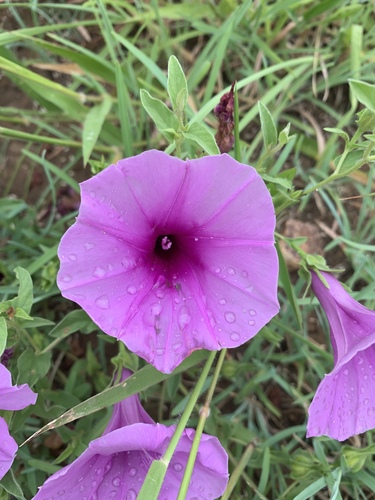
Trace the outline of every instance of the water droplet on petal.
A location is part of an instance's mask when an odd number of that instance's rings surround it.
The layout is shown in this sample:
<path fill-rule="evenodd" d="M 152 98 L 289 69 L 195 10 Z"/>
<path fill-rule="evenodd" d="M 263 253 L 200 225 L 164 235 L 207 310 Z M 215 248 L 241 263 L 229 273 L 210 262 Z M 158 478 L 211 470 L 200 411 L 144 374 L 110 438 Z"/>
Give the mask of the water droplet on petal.
<path fill-rule="evenodd" d="M 121 483 L 121 481 L 120 477 L 117 476 L 112 479 L 112 485 L 116 487 L 119 487 Z"/>
<path fill-rule="evenodd" d="M 87 488 L 83 485 L 81 485 L 79 488 L 79 492 L 81 493 Z"/>
<path fill-rule="evenodd" d="M 179 311 L 177 321 L 178 319 L 178 325 L 181 330 L 184 330 L 191 320 L 191 316 L 189 308 L 186 306 L 182 306 Z"/>
<path fill-rule="evenodd" d="M 82 476 L 77 479 L 77 483 L 81 482 L 84 478 L 84 476 Z"/>
<path fill-rule="evenodd" d="M 126 496 L 126 500 L 136 500 L 137 494 L 135 490 L 134 489 L 130 489 L 130 491 L 129 489 Z"/>
<path fill-rule="evenodd" d="M 245 278 L 249 277 L 248 276 L 248 272 L 244 270 L 245 271 L 242 271 L 241 275 Z"/>
<path fill-rule="evenodd" d="M 182 470 L 183 468 L 182 464 L 180 463 L 175 463 L 173 466 L 174 470 L 178 472 Z"/>
<path fill-rule="evenodd" d="M 112 213 L 108 213 L 108 217 L 109 219 L 113 219 L 114 218 L 114 214 Z"/>
<path fill-rule="evenodd" d="M 121 263 L 125 270 L 130 270 L 136 267 L 136 263 L 134 259 L 130 257 L 124 257 L 123 259 L 122 257 Z"/>
<path fill-rule="evenodd" d="M 236 321 L 236 317 L 234 313 L 229 311 L 228 311 L 224 313 L 225 320 L 229 323 L 234 323 Z"/>
<path fill-rule="evenodd" d="M 109 307 L 109 300 L 107 295 L 103 295 L 101 296 L 95 300 L 95 302 L 98 308 L 104 310 L 108 309 Z"/>
<path fill-rule="evenodd" d="M 106 274 L 106 270 L 102 267 L 99 266 L 95 268 L 93 272 L 93 276 L 97 278 L 101 278 L 105 276 Z"/>
<path fill-rule="evenodd" d="M 255 325 L 255 321 L 253 320 L 251 320 L 247 323 L 251 326 L 254 326 Z"/>
<path fill-rule="evenodd" d="M 367 398 L 363 401 L 364 405 L 367 405 L 369 403 L 369 399 Z"/>
<path fill-rule="evenodd" d="M 157 298 L 162 299 L 163 299 L 165 295 L 163 291 L 161 290 L 156 290 L 155 294 Z"/>
<path fill-rule="evenodd" d="M 165 353 L 165 349 L 163 348 L 157 348 L 156 350 L 156 354 L 159 356 L 163 355 Z"/>
<path fill-rule="evenodd" d="M 88 251 L 89 251 L 95 247 L 95 244 L 88 242 L 84 244 L 84 246 L 87 252 Z"/>
<path fill-rule="evenodd" d="M 249 312 L 250 315 L 252 316 L 256 316 L 257 313 L 256 312 L 254 309 L 250 309 Z"/>
<path fill-rule="evenodd" d="M 109 497 L 111 498 L 115 498 L 117 496 L 117 492 L 113 490 L 110 492 L 109 493 Z"/>
<path fill-rule="evenodd" d="M 173 344 L 172 347 L 173 351 L 175 351 L 175 352 L 179 350 L 179 349 L 182 345 L 182 342 L 177 342 Z"/>
<path fill-rule="evenodd" d="M 348 369 L 345 369 L 343 372 L 345 376 L 347 376 L 349 372 L 348 373 Z"/>
<path fill-rule="evenodd" d="M 96 196 L 96 194 L 94 190 L 91 190 L 90 192 L 90 196 L 91 198 L 95 198 Z"/>
<path fill-rule="evenodd" d="M 129 471 L 129 476 L 134 477 L 137 473 L 137 469 L 135 468 L 131 468 Z"/>
<path fill-rule="evenodd" d="M 73 262 L 77 260 L 77 255 L 75 254 L 69 254 L 68 257 L 69 260 Z"/>
<path fill-rule="evenodd" d="M 72 276 L 67 274 L 68 275 L 63 276 L 62 279 L 63 282 L 68 283 L 72 281 Z"/>
<path fill-rule="evenodd" d="M 162 311 L 162 307 L 161 304 L 157 303 L 155 303 L 150 306 L 152 316 L 158 316 L 160 315 Z"/>
<path fill-rule="evenodd" d="M 232 332 L 230 336 L 231 340 L 237 342 L 240 338 L 240 334 L 237 332 Z"/>
<path fill-rule="evenodd" d="M 229 267 L 227 269 L 228 275 L 232 276 L 235 275 L 235 270 L 233 268 Z"/>
<path fill-rule="evenodd" d="M 215 273 L 218 274 L 221 272 L 221 268 L 220 267 L 216 267 L 218 268 L 215 268 Z"/>
<path fill-rule="evenodd" d="M 56 493 L 60 496 L 61 496 L 65 494 L 66 492 L 66 490 L 60 490 Z"/>
<path fill-rule="evenodd" d="M 137 292 L 137 290 L 135 286 L 129 285 L 127 288 L 127 293 L 130 295 L 135 295 Z"/>
<path fill-rule="evenodd" d="M 220 301 L 218 301 L 220 305 L 225 305 L 227 303 L 226 299 L 222 298 L 220 299 L 218 300 Z"/>

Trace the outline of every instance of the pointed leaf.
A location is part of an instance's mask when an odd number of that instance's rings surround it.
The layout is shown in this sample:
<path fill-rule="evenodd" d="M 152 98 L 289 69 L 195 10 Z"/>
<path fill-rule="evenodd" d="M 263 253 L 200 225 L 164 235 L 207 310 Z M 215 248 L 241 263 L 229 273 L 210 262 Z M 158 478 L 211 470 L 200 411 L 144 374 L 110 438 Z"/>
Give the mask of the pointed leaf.
<path fill-rule="evenodd" d="M 265 105 L 260 101 L 258 101 L 258 106 L 261 124 L 261 127 L 264 140 L 265 147 L 271 146 L 275 146 L 277 143 L 277 132 L 275 124 L 271 114 Z"/>
<path fill-rule="evenodd" d="M 152 97 L 145 89 L 141 89 L 140 94 L 142 104 L 155 123 L 157 128 L 167 139 L 171 143 L 175 140 L 175 136 L 178 134 L 179 128 L 179 123 L 177 118 L 173 112 L 161 101 Z"/>
<path fill-rule="evenodd" d="M 82 139 L 83 161 L 84 166 L 86 165 L 98 138 L 105 120 L 111 108 L 112 103 L 110 97 L 105 94 L 103 101 L 98 105 L 90 109 L 85 118 L 83 126 Z"/>
<path fill-rule="evenodd" d="M 7 326 L 5 318 L 1 316 L 0 319 L 0 356 L 2 355 L 5 349 L 7 340 Z"/>
<path fill-rule="evenodd" d="M 188 139 L 192 140 L 196 142 L 210 155 L 215 155 L 220 154 L 220 152 L 213 135 L 202 123 L 194 122 L 189 127 L 188 131 L 183 132 L 184 137 Z"/>
<path fill-rule="evenodd" d="M 186 78 L 182 68 L 179 62 L 175 56 L 171 56 L 168 63 L 168 74 L 167 87 L 168 93 L 170 97 L 173 109 L 176 112 L 177 116 L 181 116 L 185 108 L 187 101 L 188 94 L 188 90 Z"/>
<path fill-rule="evenodd" d="M 375 112 L 375 85 L 364 82 L 359 80 L 349 79 L 349 83 L 351 90 L 358 101 L 365 105 L 367 108 L 373 112 Z"/>

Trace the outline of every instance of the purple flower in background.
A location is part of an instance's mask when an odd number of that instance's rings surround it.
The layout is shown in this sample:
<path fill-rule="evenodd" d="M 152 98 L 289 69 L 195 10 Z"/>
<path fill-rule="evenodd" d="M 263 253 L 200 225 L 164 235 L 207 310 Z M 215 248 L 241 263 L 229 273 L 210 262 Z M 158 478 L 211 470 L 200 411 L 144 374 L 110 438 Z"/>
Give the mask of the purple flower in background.
<path fill-rule="evenodd" d="M 352 298 L 332 275 L 325 272 L 320 272 L 330 287 L 325 286 L 316 273 L 312 272 L 312 289 L 320 302 L 327 316 L 330 327 L 330 334 L 334 356 L 334 369 L 321 381 L 310 407 L 307 428 L 307 436 L 327 435 L 332 438 L 341 441 L 375 427 L 375 312 L 366 308 Z"/>
<path fill-rule="evenodd" d="M 133 395 L 114 405 L 113 415 L 102 437 L 92 441 L 86 451 L 72 463 L 51 476 L 39 490 L 34 499 L 56 498 L 60 500 L 85 499 L 119 499 L 136 500 L 152 460 L 160 458 L 166 449 L 175 429 L 154 422 L 141 405 L 137 395 Z M 228 480 L 228 456 L 217 438 L 203 434 L 193 472 L 187 498 L 199 500 L 211 500 L 220 496 L 225 490 Z M 185 429 L 171 461 L 158 500 L 170 500 L 177 497 L 195 432 L 193 429 Z M 125 377 L 130 375 L 129 371 L 124 371 Z"/>
<path fill-rule="evenodd" d="M 19 386 L 12 386 L 11 375 L 7 368 L 0 363 L 0 410 L 19 410 L 35 403 L 37 396 L 29 387 L 26 383 Z M 0 418 L 0 480 L 10 468 L 12 464 L 18 447 L 16 442 L 9 434 L 8 427 L 4 419 Z"/>
<path fill-rule="evenodd" d="M 16 441 L 10 436 L 9 432 L 8 427 L 4 419 L 0 417 L 0 480 L 2 479 L 11 466 L 15 457 L 18 447 Z"/>
<path fill-rule="evenodd" d="M 169 373 L 194 350 L 204 348 L 210 350 L 239 346 L 255 335 L 279 310 L 277 297 L 278 261 L 274 245 L 275 215 L 271 197 L 262 179 L 253 168 L 239 163 L 226 154 L 183 161 L 159 151 L 149 151 L 140 155 L 122 160 L 81 184 L 81 206 L 77 220 L 62 238 L 58 252 L 61 263 L 57 281 L 63 295 L 79 304 L 106 333 L 124 342 L 130 350 L 143 357 L 161 371 Z"/>

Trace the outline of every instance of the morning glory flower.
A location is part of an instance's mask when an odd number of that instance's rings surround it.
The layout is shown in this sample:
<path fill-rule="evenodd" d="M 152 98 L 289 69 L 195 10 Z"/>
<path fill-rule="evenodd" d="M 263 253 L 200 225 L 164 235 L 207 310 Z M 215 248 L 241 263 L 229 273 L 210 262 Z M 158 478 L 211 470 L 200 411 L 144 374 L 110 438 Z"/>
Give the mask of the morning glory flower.
<path fill-rule="evenodd" d="M 7 368 L 0 363 L 0 410 L 19 410 L 35 403 L 37 396 L 29 387 L 26 383 L 19 386 L 12 386 L 11 375 Z M 0 480 L 10 468 L 13 462 L 18 446 L 14 439 L 10 436 L 7 424 L 3 418 L 0 418 Z"/>
<path fill-rule="evenodd" d="M 330 328 L 330 334 L 334 357 L 334 369 L 321 381 L 310 407 L 307 428 L 307 437 L 325 435 L 341 441 L 360 433 L 375 428 L 375 312 L 368 309 L 352 298 L 332 275 L 325 272 L 320 272 L 330 288 L 325 286 L 316 273 L 312 272 L 312 288 L 327 316 Z"/>
<path fill-rule="evenodd" d="M 1 435 L 0 444 L 0 481 L 6 473 L 10 468 L 14 460 L 18 447 L 16 441 L 10 436 L 9 432 L 8 427 L 4 419 L 0 417 L 0 437 Z"/>
<path fill-rule="evenodd" d="M 133 395 L 114 405 L 113 415 L 106 429 L 101 437 L 92 441 L 85 452 L 73 462 L 50 477 L 39 490 L 34 499 L 57 498 L 61 500 L 86 499 L 103 499 L 136 500 L 152 461 L 161 457 L 166 449 L 173 434 L 175 428 L 155 423 L 141 406 L 138 395 Z M 203 433 L 187 496 L 187 500 L 212 500 L 222 495 L 228 482 L 228 456 L 217 438 Z M 195 432 L 193 429 L 185 429 L 170 463 L 159 496 L 159 500 L 170 500 L 177 497 Z M 125 371 L 125 379 L 131 372 Z"/>
<path fill-rule="evenodd" d="M 279 310 L 277 296 L 278 260 L 274 245 L 275 215 L 271 197 L 263 181 L 254 168 L 239 163 L 226 154 L 185 161 L 154 150 L 122 160 L 81 184 L 81 205 L 77 220 L 62 238 L 58 251 L 61 265 L 56 281 L 64 296 L 78 303 L 104 332 L 124 342 L 128 348 L 154 365 L 158 370 L 169 373 L 195 349 L 217 350 L 226 347 L 237 347 L 253 337 Z"/>

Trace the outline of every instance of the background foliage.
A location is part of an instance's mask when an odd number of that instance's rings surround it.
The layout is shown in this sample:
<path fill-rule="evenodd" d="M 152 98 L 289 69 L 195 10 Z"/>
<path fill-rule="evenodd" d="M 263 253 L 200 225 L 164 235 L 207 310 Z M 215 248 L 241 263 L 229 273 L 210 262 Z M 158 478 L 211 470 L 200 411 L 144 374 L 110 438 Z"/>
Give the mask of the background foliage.
<path fill-rule="evenodd" d="M 5 302 L 0 310 L 8 328 L 8 345 L 16 349 L 10 367 L 17 383 L 31 383 L 39 394 L 37 405 L 7 417 L 19 445 L 44 425 L 75 406 L 74 417 L 84 416 L 41 434 L 20 448 L 11 476 L 3 481 L 1 498 L 7 498 L 6 490 L 18 498 L 30 498 L 48 475 L 78 456 L 90 440 L 100 435 L 110 415 L 110 404 L 124 396 L 124 392 L 95 396 L 109 386 L 118 355 L 134 369 L 145 366 L 108 336 L 103 335 L 81 310 L 61 296 L 55 282 L 58 265 L 56 250 L 61 236 L 74 219 L 79 205 L 78 183 L 114 161 L 154 147 L 173 152 L 172 138 L 159 132 L 141 104 L 141 89 L 172 107 L 168 99 L 166 70 L 170 55 L 176 55 L 186 74 L 189 94 L 184 124 L 203 123 L 214 132 L 217 122 L 212 112 L 222 94 L 237 79 L 239 115 L 238 125 L 240 161 L 255 166 L 269 184 L 278 214 L 278 233 L 290 238 L 309 236 L 305 251 L 324 254 L 330 266 L 343 269 L 341 280 L 358 292 L 353 295 L 371 308 L 375 305 L 374 178 L 368 126 L 358 128 L 356 113 L 364 107 L 356 83 L 349 87 L 349 78 L 375 84 L 375 28 L 372 1 L 210 1 L 187 0 L 179 4 L 163 0 L 46 2 L 31 0 L 27 2 L 1 2 L 0 67 L 2 71 L 0 100 L 1 174 L 0 222 L 0 290 Z M 331 370 L 332 359 L 325 320 L 314 299 L 304 295 L 305 281 L 298 276 L 295 254 L 281 243 L 280 314 L 248 344 L 227 353 L 205 431 L 218 436 L 230 455 L 231 478 L 226 498 L 240 499 L 375 498 L 374 434 L 370 432 L 341 444 L 327 438 L 305 439 L 306 411 L 322 376 Z M 141 393 L 146 408 L 157 421 L 175 423 L 199 374 L 204 353 L 198 353 L 171 376 L 158 375 L 149 367 L 144 367 L 130 390 Z M 202 153 L 199 144 L 186 140 L 182 152 L 191 156 Z M 197 424 L 198 408 L 188 426 Z"/>

